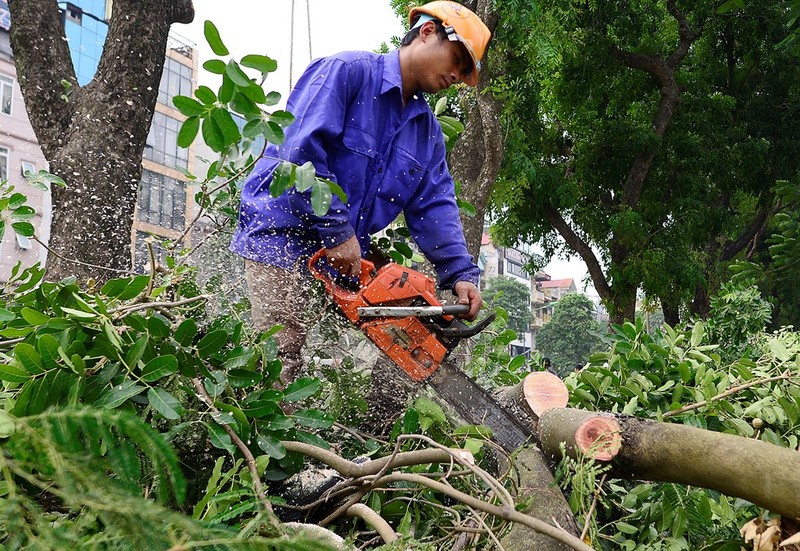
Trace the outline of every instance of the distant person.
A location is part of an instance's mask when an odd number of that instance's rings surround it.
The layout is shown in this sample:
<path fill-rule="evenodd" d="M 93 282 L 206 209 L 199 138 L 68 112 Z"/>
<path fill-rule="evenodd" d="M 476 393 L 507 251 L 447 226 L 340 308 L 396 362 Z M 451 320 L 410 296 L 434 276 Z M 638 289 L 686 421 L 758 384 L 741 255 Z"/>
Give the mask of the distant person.
<path fill-rule="evenodd" d="M 543 365 L 546 371 L 554 375 L 559 376 L 558 372 L 554 369 L 549 358 L 544 358 L 543 361 Z"/>
<path fill-rule="evenodd" d="M 461 82 L 475 87 L 490 32 L 484 23 L 467 7 L 452 1 L 435 1 L 410 9 L 410 29 L 396 50 L 383 55 L 371 52 L 345 52 L 312 61 L 290 94 L 286 107 L 297 119 L 287 128 L 284 145 L 270 144 L 243 185 L 238 224 L 230 249 L 244 257 L 255 328 L 263 331 L 280 322 L 285 328 L 276 335 L 283 368 L 281 379 L 286 384 L 295 378 L 302 364 L 301 348 L 305 343 L 309 320 L 304 314 L 309 292 L 307 261 L 313 253 L 324 247 L 331 266 L 345 276 L 357 276 L 373 235 L 387 227 L 402 213 L 415 243 L 438 272 L 440 288 L 452 290 L 461 304 L 470 306 L 463 318 L 474 320 L 483 302 L 477 285 L 480 271 L 466 247 L 452 178 L 447 167 L 444 133 L 422 94 L 441 92 Z M 334 195 L 327 215 L 316 216 L 308 193 L 291 188 L 276 198 L 269 192 L 274 173 L 284 160 L 300 165 L 312 161 L 318 176 L 335 181 L 348 195 L 345 203 Z"/>

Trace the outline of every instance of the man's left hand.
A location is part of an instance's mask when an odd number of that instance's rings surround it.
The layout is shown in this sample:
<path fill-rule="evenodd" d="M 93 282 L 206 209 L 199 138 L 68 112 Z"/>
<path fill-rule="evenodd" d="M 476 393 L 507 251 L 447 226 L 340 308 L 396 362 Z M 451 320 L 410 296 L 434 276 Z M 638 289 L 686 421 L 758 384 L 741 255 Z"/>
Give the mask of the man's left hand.
<path fill-rule="evenodd" d="M 459 281 L 454 285 L 453 292 L 457 295 L 459 304 L 466 304 L 470 306 L 469 312 L 460 316 L 470 321 L 474 320 L 477 316 L 483 302 L 480 292 L 475 284 L 467 281 Z"/>

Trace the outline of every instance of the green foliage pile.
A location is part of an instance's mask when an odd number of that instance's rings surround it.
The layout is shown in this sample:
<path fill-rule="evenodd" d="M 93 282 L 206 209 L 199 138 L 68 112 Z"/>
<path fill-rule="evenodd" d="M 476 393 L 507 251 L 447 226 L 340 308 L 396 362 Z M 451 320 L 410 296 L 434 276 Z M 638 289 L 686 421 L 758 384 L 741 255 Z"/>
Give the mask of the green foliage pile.
<path fill-rule="evenodd" d="M 667 325 L 654 335 L 649 335 L 642 321 L 615 325 L 605 343 L 607 350 L 591 357 L 590 365 L 564 379 L 570 391 L 570 406 L 588 410 L 617 412 L 641 417 L 682 423 L 695 427 L 763 440 L 772 444 L 796 449 L 800 443 L 800 389 L 797 385 L 797 371 L 800 366 L 800 335 L 790 330 L 746 335 L 751 347 L 733 360 L 724 361 L 720 343 L 714 339 L 718 334 L 727 342 L 731 335 L 711 332 L 704 322 L 696 322 L 686 330 L 674 329 Z M 730 498 L 713 491 L 670 484 L 638 483 L 613 479 L 605 482 L 594 516 L 590 521 L 592 542 L 600 549 L 668 549 L 681 550 L 714 549 L 738 550 L 741 544 L 738 528 L 764 512 L 742 500 Z M 570 502 L 581 521 L 586 517 L 604 471 L 596 465 L 565 460 L 560 468 L 565 486 L 572 489 Z M 752 296 L 738 305 L 744 312 L 763 312 L 761 296 Z M 723 297 L 714 301 L 721 310 L 716 319 L 724 319 L 728 301 Z"/>

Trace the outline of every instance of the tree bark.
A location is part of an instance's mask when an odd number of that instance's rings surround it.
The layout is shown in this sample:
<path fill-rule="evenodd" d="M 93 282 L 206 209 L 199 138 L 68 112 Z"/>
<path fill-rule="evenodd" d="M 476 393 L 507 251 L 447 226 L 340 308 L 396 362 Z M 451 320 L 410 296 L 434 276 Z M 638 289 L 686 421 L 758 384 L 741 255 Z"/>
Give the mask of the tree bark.
<path fill-rule="evenodd" d="M 488 88 L 492 73 L 491 64 L 486 63 L 487 67 L 481 71 L 477 87 L 466 91 L 463 96 L 466 107 L 466 121 L 465 129 L 449 156 L 449 167 L 454 178 L 462 184 L 460 197 L 474 206 L 477 212 L 473 217 L 460 216 L 468 249 L 475 259 L 478 259 L 485 214 L 492 187 L 500 171 L 504 153 L 504 140 L 500 123 L 500 113 L 501 107 Z M 490 31 L 494 31 L 499 20 L 491 0 L 479 0 L 464 3 L 484 21 Z"/>
<path fill-rule="evenodd" d="M 84 87 L 78 86 L 56 0 L 11 0 L 9 4 L 12 19 L 11 38 L 21 88 L 30 120 L 52 172 L 66 180 L 67 188 L 53 188 L 53 216 L 50 245 L 55 254 L 50 254 L 46 268 L 48 279 L 76 276 L 80 280 L 104 280 L 132 269 L 131 234 L 138 187 L 142 172 L 141 159 L 156 103 L 170 25 L 175 22 L 190 23 L 194 16 L 191 0 L 116 0 L 103 52 L 94 79 Z"/>
<path fill-rule="evenodd" d="M 573 514 L 561 491 L 555 483 L 549 463 L 539 447 L 535 446 L 528 446 L 518 451 L 513 460 L 517 475 L 517 488 L 516 501 L 530 503 L 524 512 L 538 518 L 548 520 L 555 518 L 558 524 L 574 535 L 578 535 L 580 531 Z M 568 399 L 568 391 L 564 384 L 557 376 L 547 372 L 532 372 L 516 386 L 498 389 L 494 394 L 499 404 L 524 422 L 535 428 L 540 414 L 553 407 L 564 407 Z M 501 541 L 503 548 L 509 551 L 521 551 L 531 549 L 551 551 L 560 551 L 568 549 L 565 545 L 521 525 L 514 525 L 511 530 Z"/>
<path fill-rule="evenodd" d="M 800 518 L 800 452 L 752 439 L 675 424 L 655 422 L 628 416 L 606 414 L 558 407 L 544 412 L 539 419 L 539 435 L 544 452 L 554 458 L 560 455 L 559 444 L 566 441 L 568 452 L 574 457 L 582 447 L 575 437 L 577 431 L 586 421 L 595 420 L 610 427 L 618 425 L 622 444 L 610 460 L 615 477 L 685 484 L 716 490 L 727 495 L 741 498 L 789 518 Z M 596 433 L 598 437 L 603 436 L 601 431 Z"/>

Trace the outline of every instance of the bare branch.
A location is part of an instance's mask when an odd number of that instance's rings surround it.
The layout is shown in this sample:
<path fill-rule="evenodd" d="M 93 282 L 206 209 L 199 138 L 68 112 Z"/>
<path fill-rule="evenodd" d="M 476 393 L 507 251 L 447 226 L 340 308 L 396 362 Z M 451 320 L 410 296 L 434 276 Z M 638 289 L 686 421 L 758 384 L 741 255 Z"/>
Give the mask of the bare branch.
<path fill-rule="evenodd" d="M 387 545 L 399 539 L 397 535 L 385 519 L 368 506 L 360 503 L 356 503 L 349 507 L 346 515 L 360 518 L 376 530 Z"/>

